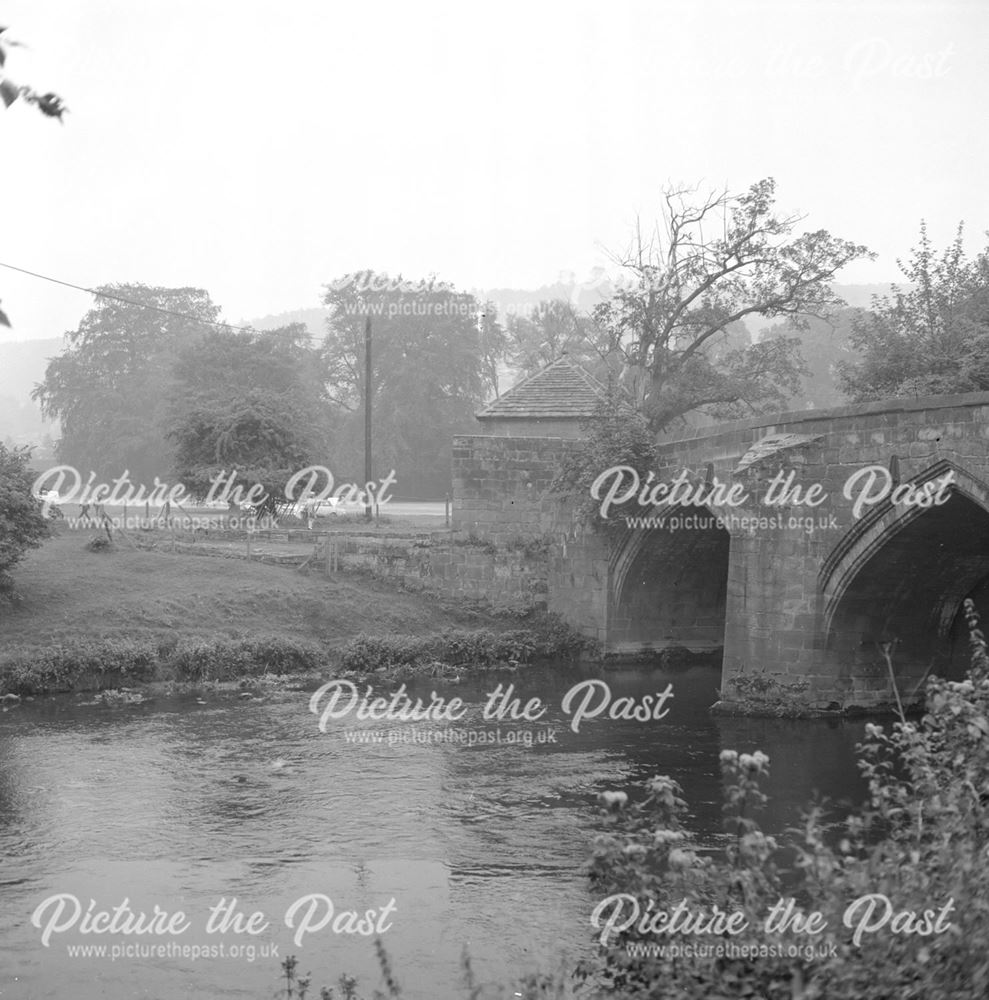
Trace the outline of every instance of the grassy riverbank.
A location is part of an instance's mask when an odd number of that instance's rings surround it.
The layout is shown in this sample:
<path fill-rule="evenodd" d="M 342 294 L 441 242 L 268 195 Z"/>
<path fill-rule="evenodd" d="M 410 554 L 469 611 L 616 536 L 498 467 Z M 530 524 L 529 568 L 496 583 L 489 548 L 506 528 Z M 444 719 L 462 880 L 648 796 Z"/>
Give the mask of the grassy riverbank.
<path fill-rule="evenodd" d="M 368 669 L 409 663 L 402 649 L 441 656 L 445 647 L 470 649 L 469 635 L 481 636 L 478 644 L 504 648 L 508 653 L 552 652 L 546 643 L 558 642 L 544 624 L 511 619 L 431 594 L 406 593 L 366 576 L 308 576 L 289 568 L 226 558 L 131 549 L 121 545 L 110 551 L 87 551 L 88 534 L 66 531 L 29 555 L 16 571 L 16 599 L 0 607 L 0 692 L 37 693 L 53 690 L 96 689 L 134 681 L 228 679 L 241 675 L 329 670 L 339 665 Z M 391 637 L 382 648 L 365 637 Z M 438 637 L 452 636 L 445 644 Z"/>

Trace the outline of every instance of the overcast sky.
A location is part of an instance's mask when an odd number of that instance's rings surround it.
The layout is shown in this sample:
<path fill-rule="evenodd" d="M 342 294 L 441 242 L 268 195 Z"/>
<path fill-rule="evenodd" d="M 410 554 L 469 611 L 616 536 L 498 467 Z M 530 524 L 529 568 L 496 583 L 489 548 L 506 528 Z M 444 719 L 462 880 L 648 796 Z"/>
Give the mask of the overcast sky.
<path fill-rule="evenodd" d="M 670 181 L 741 190 L 765 175 L 777 178 L 779 207 L 807 214 L 806 226 L 870 245 L 880 260 L 848 268 L 845 282 L 895 280 L 896 260 L 913 246 L 922 216 L 940 244 L 965 220 L 972 250 L 982 248 L 989 223 L 989 141 L 984 108 L 989 85 L 986 2 L 696 2 L 354 3 L 233 0 L 0 0 L 0 22 L 31 48 L 15 50 L 6 67 L 11 79 L 61 94 L 71 110 L 62 127 L 19 102 L 0 116 L 0 260 L 84 286 L 119 281 L 206 287 L 229 322 L 319 304 L 321 285 L 351 270 L 373 268 L 414 279 L 433 274 L 462 288 L 539 287 L 568 269 L 581 278 L 626 244 L 636 216 L 655 219 L 660 189 Z M 0 269 L 0 298 L 15 324 L 11 339 L 57 336 L 76 325 L 92 298 Z"/>

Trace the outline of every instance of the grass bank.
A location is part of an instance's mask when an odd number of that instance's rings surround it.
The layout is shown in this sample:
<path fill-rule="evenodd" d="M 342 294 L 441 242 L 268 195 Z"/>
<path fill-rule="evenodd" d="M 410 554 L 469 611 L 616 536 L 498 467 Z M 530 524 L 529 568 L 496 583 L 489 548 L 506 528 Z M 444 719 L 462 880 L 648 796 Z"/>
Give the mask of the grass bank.
<path fill-rule="evenodd" d="M 288 568 L 206 555 L 189 556 L 121 547 L 99 552 L 87 551 L 88 533 L 64 532 L 30 554 L 16 571 L 16 599 L 0 607 L 0 693 L 39 694 L 70 690 L 95 690 L 156 680 L 228 680 L 261 674 L 322 673 L 342 668 L 359 671 L 414 666 L 421 668 L 446 660 L 457 665 L 517 661 L 572 648 L 573 633 L 546 619 L 521 620 L 432 594 L 403 592 L 366 576 L 311 577 Z"/>

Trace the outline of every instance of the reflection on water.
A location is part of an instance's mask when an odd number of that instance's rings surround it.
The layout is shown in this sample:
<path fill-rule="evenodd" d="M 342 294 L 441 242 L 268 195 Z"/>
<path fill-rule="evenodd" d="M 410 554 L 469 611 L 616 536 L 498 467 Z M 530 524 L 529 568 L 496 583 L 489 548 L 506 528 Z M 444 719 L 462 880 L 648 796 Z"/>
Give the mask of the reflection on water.
<path fill-rule="evenodd" d="M 0 716 L 0 968 L 13 983 L 2 996 L 63 999 L 70 984 L 76 998 L 270 997 L 278 985 L 279 958 L 293 952 L 317 984 L 331 983 L 344 971 L 357 975 L 370 991 L 379 981 L 369 938 L 334 934 L 328 925 L 295 945 L 283 919 L 292 902 L 313 893 L 329 897 L 337 910 L 378 911 L 394 898 L 396 909 L 384 939 L 401 984 L 411 999 L 460 996 L 459 959 L 466 944 L 482 979 L 501 982 L 530 968 L 558 969 L 562 951 L 572 958 L 587 949 L 592 901 L 581 870 L 596 829 L 596 793 L 662 772 L 682 782 L 692 810 L 692 826 L 713 844 L 720 830 L 719 750 L 765 750 L 772 759 L 766 829 L 777 831 L 792 823 L 814 789 L 835 800 L 861 795 L 852 749 L 864 730 L 861 723 L 718 719 L 709 714 L 719 674 L 706 668 L 674 673 L 631 670 L 602 673 L 616 698 L 675 689 L 668 716 L 649 723 L 592 719 L 574 733 L 560 707 L 564 694 L 582 675 L 545 670 L 513 676 L 518 695 L 543 699 L 549 711 L 537 724 L 500 722 L 501 729 L 554 730 L 556 742 L 530 746 L 352 742 L 376 729 L 438 728 L 434 723 L 378 723 L 341 718 L 321 734 L 305 693 L 284 693 L 255 703 L 220 697 L 168 699 L 120 708 L 81 706 L 75 698 L 25 704 Z M 131 910 L 183 910 L 191 927 L 175 939 L 142 937 L 142 943 L 255 945 L 255 962 L 233 957 L 69 957 L 67 944 L 123 945 L 139 939 L 67 931 L 45 948 L 30 916 L 41 901 L 58 892 L 110 911 L 127 898 Z M 210 908 L 235 896 L 239 913 L 262 911 L 269 926 L 259 935 L 205 932 Z M 463 725 L 491 732 L 500 725 L 479 717 L 487 695 L 498 681 L 488 678 L 439 691 L 471 706 Z M 280 957 L 258 957 L 261 946 L 278 945 Z M 433 685 L 420 685 L 412 695 L 428 696 Z"/>

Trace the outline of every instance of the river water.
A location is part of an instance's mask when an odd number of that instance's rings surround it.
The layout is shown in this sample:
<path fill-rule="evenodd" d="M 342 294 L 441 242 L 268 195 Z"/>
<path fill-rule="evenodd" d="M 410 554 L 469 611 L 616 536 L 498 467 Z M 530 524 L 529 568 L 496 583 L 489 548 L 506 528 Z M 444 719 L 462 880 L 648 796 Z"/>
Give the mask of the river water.
<path fill-rule="evenodd" d="M 412 696 L 461 698 L 469 711 L 456 728 L 469 728 L 484 745 L 435 741 L 445 722 L 383 723 L 357 719 L 353 712 L 320 728 L 306 692 L 283 692 L 254 701 L 230 695 L 181 696 L 118 707 L 83 705 L 79 696 L 27 702 L 0 715 L 0 998 L 67 998 L 272 997 L 279 986 L 281 958 L 294 953 L 317 987 L 349 972 L 368 996 L 381 981 L 372 941 L 346 913 L 372 911 L 404 995 L 417 1000 L 462 997 L 460 961 L 466 947 L 479 980 L 505 983 L 526 970 L 555 970 L 587 952 L 593 899 L 581 870 L 598 825 L 596 795 L 665 772 L 683 785 L 692 810 L 690 825 L 710 844 L 719 838 L 721 797 L 718 755 L 725 748 L 770 754 L 769 806 L 762 825 L 773 833 L 794 822 L 814 789 L 835 800 L 861 798 L 853 746 L 863 735 L 863 722 L 722 719 L 709 714 L 720 672 L 706 667 L 679 672 L 628 670 L 578 674 L 561 668 L 408 686 Z M 576 682 L 595 676 L 605 680 L 614 699 L 673 690 L 665 718 L 646 722 L 589 717 L 574 732 L 563 699 Z M 85 910 L 112 911 L 125 901 L 132 912 L 166 911 L 153 934 L 81 932 Z M 482 708 L 498 683 L 513 683 L 522 702 L 540 698 L 547 711 L 537 722 L 483 719 Z M 106 947 L 106 956 L 69 954 L 78 945 Z M 293 941 L 310 906 L 309 929 Z"/>

